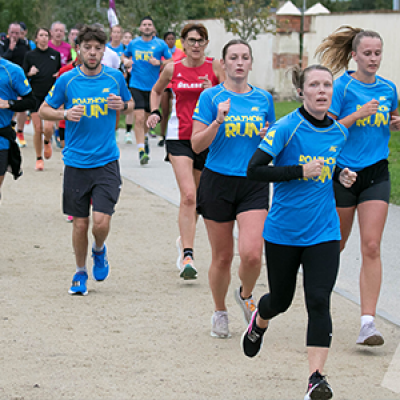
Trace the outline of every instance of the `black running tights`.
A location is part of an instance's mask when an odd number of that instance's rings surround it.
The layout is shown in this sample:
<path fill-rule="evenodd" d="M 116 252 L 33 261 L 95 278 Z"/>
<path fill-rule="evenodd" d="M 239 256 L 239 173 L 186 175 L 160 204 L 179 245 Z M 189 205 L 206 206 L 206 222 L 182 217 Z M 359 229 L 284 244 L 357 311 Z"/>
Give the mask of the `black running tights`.
<path fill-rule="evenodd" d="M 303 267 L 303 284 L 308 315 L 307 346 L 320 347 L 330 347 L 332 335 L 332 322 L 330 312 L 330 298 L 337 276 L 340 257 L 340 241 L 327 242 L 307 247 L 278 245 L 265 241 L 265 247 L 268 279 L 270 292 L 262 297 L 259 302 L 258 308 L 261 318 L 269 320 L 284 312 L 290 307 L 295 293 L 297 274 L 301 263 Z"/>

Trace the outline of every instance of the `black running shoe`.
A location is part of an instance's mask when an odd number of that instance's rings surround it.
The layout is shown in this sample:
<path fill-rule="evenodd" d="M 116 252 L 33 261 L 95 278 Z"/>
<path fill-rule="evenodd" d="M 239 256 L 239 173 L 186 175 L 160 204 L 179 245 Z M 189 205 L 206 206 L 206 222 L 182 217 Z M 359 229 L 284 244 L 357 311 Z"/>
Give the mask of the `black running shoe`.
<path fill-rule="evenodd" d="M 253 357 L 257 355 L 261 349 L 263 340 L 263 336 L 267 328 L 263 329 L 258 327 L 256 324 L 257 308 L 253 313 L 249 324 L 246 330 L 243 334 L 241 340 L 241 346 L 243 351 L 245 355 L 249 357 Z"/>
<path fill-rule="evenodd" d="M 309 383 L 307 392 L 303 400 L 328 400 L 332 398 L 333 392 L 330 386 L 326 380 L 324 375 L 323 377 L 317 369 L 309 378 Z"/>

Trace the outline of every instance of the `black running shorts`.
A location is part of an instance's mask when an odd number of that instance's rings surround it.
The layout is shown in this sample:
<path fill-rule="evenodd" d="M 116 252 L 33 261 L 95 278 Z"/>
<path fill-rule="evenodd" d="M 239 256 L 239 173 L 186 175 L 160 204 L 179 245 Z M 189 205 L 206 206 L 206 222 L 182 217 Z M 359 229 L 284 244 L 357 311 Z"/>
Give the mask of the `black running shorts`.
<path fill-rule="evenodd" d="M 115 206 L 118 200 L 122 183 L 120 176 L 120 170 L 118 161 L 114 161 L 99 168 L 76 168 L 65 165 L 64 174 L 63 203 L 63 212 L 67 215 L 80 218 L 85 218 L 89 216 L 91 201 L 93 211 L 110 215 L 114 214 Z"/>
<path fill-rule="evenodd" d="M 269 183 L 251 181 L 245 177 L 231 176 L 224 175 L 217 173 L 205 168 L 202 173 L 197 195 L 197 212 L 203 216 L 203 218 L 219 222 L 226 222 L 235 220 L 237 215 L 243 212 L 251 210 L 268 210 L 269 204 Z"/>
<path fill-rule="evenodd" d="M 38 112 L 40 107 L 44 101 L 45 99 L 45 97 L 41 97 L 35 96 L 36 102 L 35 107 L 29 111 L 33 112 L 31 113 L 36 113 Z"/>
<path fill-rule="evenodd" d="M 390 181 L 390 177 L 387 160 L 382 160 L 377 163 L 361 170 L 357 172 L 357 178 L 355 183 L 350 188 L 346 188 L 338 182 L 334 181 L 334 187 L 336 202 L 336 206 L 339 208 L 353 207 L 366 201 L 379 200 L 389 203 L 391 187 Z"/>
<path fill-rule="evenodd" d="M 170 162 L 169 155 L 176 156 L 185 156 L 193 160 L 193 168 L 202 171 L 204 167 L 208 153 L 208 148 L 202 152 L 198 154 L 195 153 L 192 148 L 191 141 L 189 140 L 166 140 L 166 153 L 165 161 Z"/>
<path fill-rule="evenodd" d="M 149 113 L 151 112 L 150 107 L 150 91 L 144 91 L 134 88 L 130 87 L 129 89 L 132 95 L 134 102 L 135 106 L 134 109 L 137 110 L 144 109 L 145 112 Z"/>

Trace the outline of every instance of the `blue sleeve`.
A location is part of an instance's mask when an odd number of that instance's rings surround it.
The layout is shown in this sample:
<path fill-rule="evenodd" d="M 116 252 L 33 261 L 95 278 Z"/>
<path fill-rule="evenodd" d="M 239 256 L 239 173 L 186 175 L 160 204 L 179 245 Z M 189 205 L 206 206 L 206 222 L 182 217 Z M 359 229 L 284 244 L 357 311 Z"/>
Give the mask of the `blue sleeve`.
<path fill-rule="evenodd" d="M 126 51 L 125 49 L 124 55 L 127 57 L 131 57 L 133 55 L 132 50 L 132 41 L 127 47 Z"/>
<path fill-rule="evenodd" d="M 287 130 L 284 125 L 280 124 L 273 124 L 267 132 L 266 136 L 264 137 L 259 146 L 259 148 L 270 155 L 275 158 L 284 148 L 287 141 Z"/>
<path fill-rule="evenodd" d="M 130 100 L 132 96 L 127 86 L 126 81 L 122 73 L 119 73 L 118 75 L 119 79 L 120 91 L 120 95 L 123 101 L 126 102 Z"/>
<path fill-rule="evenodd" d="M 273 100 L 272 95 L 269 95 L 268 98 L 269 101 L 268 114 L 266 121 L 268 121 L 270 124 L 275 123 L 276 119 L 275 112 L 274 104 Z"/>
<path fill-rule="evenodd" d="M 169 59 L 173 56 L 172 55 L 168 46 L 164 41 L 163 43 L 163 55 L 165 59 Z"/>
<path fill-rule="evenodd" d="M 25 96 L 31 92 L 32 90 L 30 85 L 28 81 L 22 68 L 18 66 L 16 66 L 12 73 L 12 84 L 13 88 L 17 93 L 20 97 Z"/>
<path fill-rule="evenodd" d="M 207 93 L 209 93 L 209 89 L 205 89 L 201 94 L 195 108 L 193 116 L 193 120 L 197 120 L 207 125 L 211 125 L 215 118 L 213 115 L 214 114 L 212 109 L 213 107 L 211 96 Z"/>
<path fill-rule="evenodd" d="M 332 101 L 331 105 L 328 111 L 332 114 L 338 117 L 340 116 L 343 102 L 344 98 L 342 87 L 339 82 L 338 80 L 335 80 L 333 88 L 333 92 Z"/>
<path fill-rule="evenodd" d="M 65 103 L 65 98 L 66 82 L 65 75 L 63 75 L 58 79 L 57 78 L 56 82 L 50 90 L 48 94 L 45 99 L 46 103 L 52 107 L 52 108 L 57 109 L 62 105 Z"/>
<path fill-rule="evenodd" d="M 394 89 L 394 93 L 392 101 L 392 106 L 390 111 L 392 112 L 396 110 L 398 107 L 398 97 L 396 85 L 391 82 L 393 89 Z"/>

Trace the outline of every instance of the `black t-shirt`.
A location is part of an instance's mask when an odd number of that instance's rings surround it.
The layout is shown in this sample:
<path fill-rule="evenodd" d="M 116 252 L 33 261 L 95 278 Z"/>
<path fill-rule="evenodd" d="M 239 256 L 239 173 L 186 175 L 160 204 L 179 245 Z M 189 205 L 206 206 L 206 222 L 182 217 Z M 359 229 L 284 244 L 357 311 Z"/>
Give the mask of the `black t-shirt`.
<path fill-rule="evenodd" d="M 56 79 L 55 75 L 61 67 L 61 58 L 59 52 L 49 47 L 45 50 L 41 50 L 37 46 L 34 50 L 27 53 L 24 60 L 23 67 L 25 73 L 28 77 L 33 91 L 36 97 L 41 98 L 45 97 L 53 85 Z M 36 75 L 28 76 L 28 73 L 33 65 L 39 70 Z"/>
<path fill-rule="evenodd" d="M 14 49 L 13 50 L 9 49 L 10 42 L 9 38 L 5 38 L 2 40 L 0 40 L 0 56 L 22 67 L 24 59 L 26 53 L 31 50 L 29 43 L 26 39 L 19 39 Z"/>

